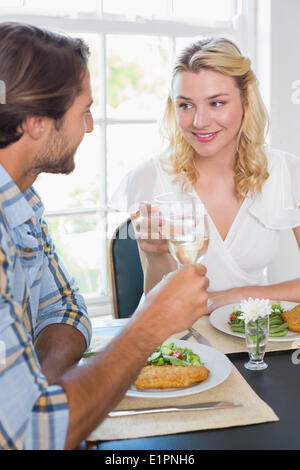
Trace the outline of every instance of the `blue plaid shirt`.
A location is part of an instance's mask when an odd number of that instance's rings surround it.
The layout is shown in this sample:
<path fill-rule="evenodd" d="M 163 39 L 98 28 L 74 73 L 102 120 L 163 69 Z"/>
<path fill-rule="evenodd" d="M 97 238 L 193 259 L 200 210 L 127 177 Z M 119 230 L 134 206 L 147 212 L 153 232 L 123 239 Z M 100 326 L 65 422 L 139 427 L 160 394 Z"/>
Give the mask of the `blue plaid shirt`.
<path fill-rule="evenodd" d="M 60 449 L 64 447 L 68 424 L 69 414 L 67 398 L 61 386 L 55 385 L 49 386 L 45 377 L 42 373 L 34 348 L 33 343 L 39 333 L 47 326 L 54 323 L 64 323 L 75 327 L 84 335 L 88 347 L 90 342 L 91 328 L 83 298 L 79 294 L 73 280 L 68 273 L 57 254 L 43 218 L 44 209 L 40 199 L 32 187 L 22 193 L 0 164 L 0 449 Z"/>

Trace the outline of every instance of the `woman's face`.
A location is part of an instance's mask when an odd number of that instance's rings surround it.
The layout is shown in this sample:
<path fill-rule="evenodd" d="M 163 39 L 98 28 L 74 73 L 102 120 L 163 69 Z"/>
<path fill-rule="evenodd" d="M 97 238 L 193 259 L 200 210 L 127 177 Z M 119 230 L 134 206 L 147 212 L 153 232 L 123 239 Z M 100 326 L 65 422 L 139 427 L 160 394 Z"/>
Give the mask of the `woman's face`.
<path fill-rule="evenodd" d="M 186 140 L 200 157 L 210 158 L 218 156 L 222 158 L 226 155 L 230 157 L 234 157 L 236 150 L 236 143 L 243 116 L 243 108 L 240 93 L 233 78 L 211 70 L 202 70 L 198 73 L 188 72 L 178 72 L 174 79 L 173 88 L 173 96 L 176 118 L 179 127 Z"/>

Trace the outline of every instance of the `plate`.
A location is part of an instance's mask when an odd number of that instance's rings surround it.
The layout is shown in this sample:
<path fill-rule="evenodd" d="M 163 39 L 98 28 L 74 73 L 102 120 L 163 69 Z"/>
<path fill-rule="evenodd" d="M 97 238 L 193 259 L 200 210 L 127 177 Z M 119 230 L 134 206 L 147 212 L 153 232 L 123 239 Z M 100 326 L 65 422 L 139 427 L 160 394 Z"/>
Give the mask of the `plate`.
<path fill-rule="evenodd" d="M 239 308 L 239 305 L 235 304 L 230 304 L 225 306 L 224 306 L 217 309 L 212 312 L 209 317 L 209 320 L 212 326 L 224 333 L 234 336 L 245 338 L 245 334 L 232 331 L 228 323 L 231 313 Z M 288 329 L 287 335 L 283 337 L 277 337 L 275 338 L 269 337 L 268 342 L 275 342 L 294 341 L 300 339 L 300 334 L 297 332 L 293 332 Z M 280 301 L 281 306 L 286 310 L 290 310 L 299 304 L 292 302 L 284 301 Z"/>
<path fill-rule="evenodd" d="M 230 374 L 231 370 L 231 363 L 225 355 L 218 351 L 208 346 L 187 341 L 171 339 L 169 339 L 164 342 L 172 341 L 178 347 L 191 349 L 195 353 L 199 355 L 201 360 L 210 371 L 208 378 L 204 381 L 197 384 L 194 384 L 188 387 L 172 389 L 153 389 L 139 390 L 132 386 L 126 393 L 127 396 L 143 398 L 163 398 L 178 397 L 190 395 L 205 391 L 217 386 L 226 380 Z"/>

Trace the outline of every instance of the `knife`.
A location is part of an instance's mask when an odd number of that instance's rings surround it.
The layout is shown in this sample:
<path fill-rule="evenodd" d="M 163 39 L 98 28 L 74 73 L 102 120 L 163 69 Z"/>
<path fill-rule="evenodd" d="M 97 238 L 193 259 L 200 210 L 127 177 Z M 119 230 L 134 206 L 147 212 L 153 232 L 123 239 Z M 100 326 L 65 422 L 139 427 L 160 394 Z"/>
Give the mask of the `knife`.
<path fill-rule="evenodd" d="M 211 346 L 211 343 L 201 334 L 192 327 L 188 329 L 189 330 L 194 338 L 195 338 L 198 343 L 203 344 L 210 346 Z"/>
<path fill-rule="evenodd" d="M 133 410 L 126 410 L 112 411 L 107 415 L 110 417 L 119 417 L 137 415 L 142 414 L 146 414 L 168 412 L 184 411 L 195 410 L 223 409 L 228 408 L 242 406 L 242 403 L 238 402 L 221 401 L 217 402 L 209 402 L 196 404 L 176 406 L 165 407 L 155 408 L 149 408 Z"/>
<path fill-rule="evenodd" d="M 199 344 L 204 344 L 210 346 L 211 346 L 211 343 L 202 335 L 192 327 L 190 328 L 188 328 L 189 333 L 188 333 L 179 340 L 186 340 L 191 336 L 193 336 Z"/>
<path fill-rule="evenodd" d="M 188 340 L 192 335 L 193 334 L 189 331 L 187 334 L 180 338 L 178 339 L 183 340 Z"/>

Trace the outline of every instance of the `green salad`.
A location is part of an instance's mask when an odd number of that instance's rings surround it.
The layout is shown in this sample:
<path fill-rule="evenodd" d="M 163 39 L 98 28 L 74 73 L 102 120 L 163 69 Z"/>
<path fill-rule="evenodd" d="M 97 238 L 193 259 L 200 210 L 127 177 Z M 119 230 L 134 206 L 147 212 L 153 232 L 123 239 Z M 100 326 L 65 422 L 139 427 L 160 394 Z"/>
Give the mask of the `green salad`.
<path fill-rule="evenodd" d="M 87 358 L 95 356 L 98 353 L 95 351 L 88 351 L 84 352 L 82 356 L 83 358 Z"/>
<path fill-rule="evenodd" d="M 200 361 L 200 357 L 191 350 L 192 349 L 181 348 L 177 346 L 172 342 L 168 343 L 164 343 L 157 348 L 151 355 L 148 359 L 147 362 L 148 365 L 154 365 L 159 366 L 164 365 L 187 366 L 200 366 L 205 365 Z"/>
<path fill-rule="evenodd" d="M 284 310 L 279 302 L 274 302 L 271 307 L 271 313 L 269 317 L 269 337 L 282 337 L 286 336 L 287 332 L 288 324 L 284 322 L 281 316 Z M 239 318 L 243 312 L 236 310 L 230 315 L 230 319 L 228 323 L 232 330 L 232 331 L 240 333 L 245 333 L 245 323 L 243 319 Z"/>
<path fill-rule="evenodd" d="M 156 366 L 165 365 L 188 366 L 201 366 L 205 364 L 200 361 L 200 357 L 196 354 L 190 349 L 177 347 L 173 342 L 161 344 L 151 355 L 147 360 L 147 365 L 158 365 Z M 90 351 L 86 351 L 83 355 L 84 358 L 88 358 L 94 356 L 97 352 Z"/>

